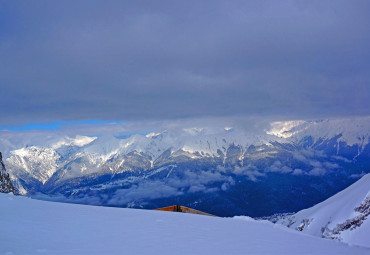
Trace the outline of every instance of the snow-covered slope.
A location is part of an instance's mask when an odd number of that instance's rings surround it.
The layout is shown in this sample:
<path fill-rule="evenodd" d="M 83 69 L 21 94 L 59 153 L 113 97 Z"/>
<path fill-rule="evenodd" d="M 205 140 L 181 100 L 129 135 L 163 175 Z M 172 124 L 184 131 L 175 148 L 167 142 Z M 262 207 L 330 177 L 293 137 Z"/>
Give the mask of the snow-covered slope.
<path fill-rule="evenodd" d="M 2 154 L 0 151 L 0 193 L 7 193 L 11 192 L 15 193 L 15 189 L 5 168 L 5 166 L 2 160 Z"/>
<path fill-rule="evenodd" d="M 311 208 L 299 212 L 291 216 L 286 217 L 276 222 L 311 235 L 333 239 L 337 239 L 350 244 L 365 246 L 370 247 L 370 174 L 367 174 L 354 184 L 321 203 Z"/>
<path fill-rule="evenodd" d="M 103 254 L 172 254 L 176 253 L 197 254 L 370 254 L 370 248 L 348 246 L 339 242 L 310 236 L 267 222 L 259 222 L 249 218 L 224 218 L 168 212 L 87 206 L 39 201 L 23 197 L 17 197 L 7 194 L 0 194 L 0 238 L 1 242 L 0 249 L 1 254 Z"/>

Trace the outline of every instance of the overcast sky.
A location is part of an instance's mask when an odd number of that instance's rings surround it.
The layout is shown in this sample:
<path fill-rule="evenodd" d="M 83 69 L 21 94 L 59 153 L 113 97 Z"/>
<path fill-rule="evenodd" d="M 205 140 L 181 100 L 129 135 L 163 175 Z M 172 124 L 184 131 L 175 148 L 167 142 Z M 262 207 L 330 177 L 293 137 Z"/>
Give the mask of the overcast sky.
<path fill-rule="evenodd" d="M 236 116 L 277 116 L 283 119 L 301 119 L 370 114 L 370 0 L 306 1 L 142 1 L 32 1 L 0 0 L 0 125 L 21 125 L 33 123 L 79 120 L 158 120 L 167 119 Z"/>

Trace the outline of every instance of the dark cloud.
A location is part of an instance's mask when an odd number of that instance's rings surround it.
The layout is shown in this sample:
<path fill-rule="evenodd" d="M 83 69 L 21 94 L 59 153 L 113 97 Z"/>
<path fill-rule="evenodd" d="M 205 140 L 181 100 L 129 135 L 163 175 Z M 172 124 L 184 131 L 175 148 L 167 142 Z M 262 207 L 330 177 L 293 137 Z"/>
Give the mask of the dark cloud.
<path fill-rule="evenodd" d="M 370 114 L 369 95 L 370 36 L 369 1 L 351 1 L 230 1 L 31 1 L 0 1 L 0 84 L 2 113 L 0 124 L 22 124 L 32 122 L 87 119 L 122 120 L 163 119 L 210 116 L 250 115 L 279 116 L 286 118 L 308 118 L 326 116 L 359 115 Z"/>

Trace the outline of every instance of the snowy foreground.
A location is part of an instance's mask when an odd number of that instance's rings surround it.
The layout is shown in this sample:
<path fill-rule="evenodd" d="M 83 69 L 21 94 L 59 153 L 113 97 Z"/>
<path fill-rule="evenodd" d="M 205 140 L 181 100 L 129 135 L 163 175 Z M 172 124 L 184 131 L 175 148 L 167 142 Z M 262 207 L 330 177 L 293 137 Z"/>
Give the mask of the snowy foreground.
<path fill-rule="evenodd" d="M 303 234 L 280 225 L 275 225 L 269 222 L 259 222 L 247 217 L 224 218 L 168 212 L 131 209 L 112 208 L 58 203 L 34 200 L 24 197 L 18 197 L 8 194 L 0 194 L 0 254 L 175 254 L 179 253 L 194 254 L 370 254 L 370 248 L 351 246 L 336 241 L 324 239 Z"/>

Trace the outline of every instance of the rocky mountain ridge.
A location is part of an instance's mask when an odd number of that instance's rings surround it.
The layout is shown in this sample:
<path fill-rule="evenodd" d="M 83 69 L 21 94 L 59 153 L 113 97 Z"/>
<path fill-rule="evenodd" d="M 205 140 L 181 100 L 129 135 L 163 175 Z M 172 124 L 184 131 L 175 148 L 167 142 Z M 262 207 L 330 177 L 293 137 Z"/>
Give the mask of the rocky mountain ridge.
<path fill-rule="evenodd" d="M 6 170 L 5 166 L 2 159 L 2 154 L 0 151 L 0 192 L 3 193 L 8 193 L 13 192 L 11 193 L 15 194 L 17 193 L 10 179 L 9 175 Z"/>

